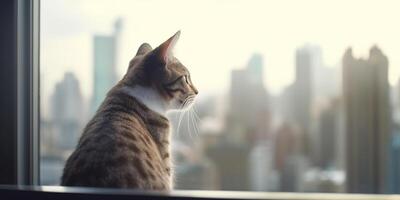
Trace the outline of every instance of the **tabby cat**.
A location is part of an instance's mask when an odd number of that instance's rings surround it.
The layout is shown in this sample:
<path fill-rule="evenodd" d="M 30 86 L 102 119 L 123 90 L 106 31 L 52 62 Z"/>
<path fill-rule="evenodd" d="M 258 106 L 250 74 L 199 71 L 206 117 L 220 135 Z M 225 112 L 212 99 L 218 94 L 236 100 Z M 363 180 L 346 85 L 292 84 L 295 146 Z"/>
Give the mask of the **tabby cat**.
<path fill-rule="evenodd" d="M 170 138 L 170 122 L 165 116 L 167 111 L 185 109 L 192 105 L 198 92 L 192 83 L 188 70 L 172 54 L 172 50 L 180 34 L 180 30 L 174 35 L 155 49 L 146 43 L 142 44 L 139 48 L 135 57 L 131 60 L 126 74 L 109 92 L 94 116 L 85 127 L 76 149 L 67 160 L 62 176 L 61 185 L 68 186 L 110 187 L 129 188 L 148 190 L 171 190 L 173 186 L 172 180 L 173 174 L 171 166 Z"/>

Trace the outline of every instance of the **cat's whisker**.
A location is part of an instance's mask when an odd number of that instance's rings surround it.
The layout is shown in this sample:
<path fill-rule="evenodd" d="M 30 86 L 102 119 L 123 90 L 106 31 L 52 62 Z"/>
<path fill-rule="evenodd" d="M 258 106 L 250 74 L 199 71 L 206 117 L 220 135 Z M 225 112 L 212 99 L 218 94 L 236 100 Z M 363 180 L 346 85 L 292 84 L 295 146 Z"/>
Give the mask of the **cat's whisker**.
<path fill-rule="evenodd" d="M 192 110 L 194 117 L 194 124 L 196 128 L 198 136 L 200 133 L 200 129 L 198 125 L 198 121 L 196 120 L 196 116 L 198 118 L 196 113 L 194 109 L 192 109 Z"/>
<path fill-rule="evenodd" d="M 195 107 L 195 103 L 193 106 L 193 109 L 195 116 L 198 120 L 199 121 L 201 122 L 201 118 L 199 117 L 198 112 Z"/>
<path fill-rule="evenodd" d="M 176 117 L 174 118 L 178 120 L 178 124 L 174 127 L 175 129 L 175 134 L 178 134 L 179 126 L 181 117 L 181 113 L 176 114 L 178 115 L 173 115 Z"/>
<path fill-rule="evenodd" d="M 197 125 L 197 119 L 199 119 L 199 118 L 193 109 L 194 104 L 190 108 L 182 112 L 183 113 L 180 120 L 178 126 L 180 131 L 180 124 L 182 120 L 186 120 L 187 126 L 187 130 L 190 138 L 192 141 L 195 135 L 196 136 L 200 135 L 199 134 L 199 129 Z M 183 105 L 182 103 L 181 109 L 184 109 L 185 107 L 185 106 L 193 104 L 194 100 L 195 100 L 195 96 L 189 96 L 189 97 L 185 99 Z M 193 130 L 194 132 L 194 136 L 193 135 Z"/>
<path fill-rule="evenodd" d="M 189 109 L 190 114 L 191 122 L 192 129 L 194 133 L 194 137 L 197 137 L 198 136 L 196 128 L 194 123 L 194 119 L 193 115 L 192 108 Z"/>
<path fill-rule="evenodd" d="M 201 120 L 198 115 L 196 111 L 194 109 L 193 112 L 196 118 L 196 120 L 201 121 Z"/>
<path fill-rule="evenodd" d="M 177 129 L 177 135 L 179 139 L 180 133 L 180 127 L 182 120 L 186 113 L 184 112 L 180 112 L 179 117 Z M 181 109 L 186 105 L 187 101 L 185 100 L 181 106 Z"/>
<path fill-rule="evenodd" d="M 193 130 L 194 128 L 194 134 L 196 137 L 196 132 L 193 122 L 193 116 L 191 110 L 191 108 L 188 112 L 190 113 L 189 117 L 190 115 L 190 120 L 192 127 Z"/>
<path fill-rule="evenodd" d="M 175 113 L 174 116 L 175 120 L 174 118 L 174 122 L 179 122 L 179 119 L 181 115 L 181 113 Z M 175 125 L 174 128 L 174 134 L 178 134 L 178 125 L 174 124 Z"/>
<path fill-rule="evenodd" d="M 195 135 L 196 136 L 200 135 L 199 134 L 198 129 L 196 124 L 194 115 L 193 110 L 192 108 L 190 111 L 191 112 L 192 120 L 192 125 L 194 129 Z"/>
<path fill-rule="evenodd" d="M 199 135 L 199 131 L 200 132 L 198 125 L 197 127 L 196 118 L 194 116 L 193 109 L 191 109 L 192 117 L 193 125 L 195 132 L 196 137 L 200 136 Z"/>
<path fill-rule="evenodd" d="M 189 124 L 190 114 L 190 112 L 187 113 L 189 113 L 187 119 L 187 130 L 189 133 L 190 139 L 192 140 L 193 139 Z"/>
<path fill-rule="evenodd" d="M 193 104 L 192 108 L 191 106 L 191 111 L 194 117 L 193 118 L 193 123 L 195 127 L 197 133 L 195 134 L 199 135 L 200 133 L 200 129 L 198 125 L 199 120 L 201 123 L 201 120 L 197 113 L 196 108 L 195 109 L 196 104 Z"/>
<path fill-rule="evenodd" d="M 179 139 L 180 135 L 180 131 L 178 130 L 180 130 L 180 126 L 182 119 L 182 117 L 183 113 L 179 113 L 178 126 L 177 124 L 176 130 L 176 134 Z"/>

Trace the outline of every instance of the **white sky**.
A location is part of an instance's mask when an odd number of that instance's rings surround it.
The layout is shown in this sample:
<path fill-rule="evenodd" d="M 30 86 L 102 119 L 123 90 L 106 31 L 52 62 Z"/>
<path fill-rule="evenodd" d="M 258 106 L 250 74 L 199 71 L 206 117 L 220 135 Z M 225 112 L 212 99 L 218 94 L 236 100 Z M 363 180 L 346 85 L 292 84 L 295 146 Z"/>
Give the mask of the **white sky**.
<path fill-rule="evenodd" d="M 264 55 L 265 83 L 269 91 L 276 94 L 293 81 L 295 49 L 307 43 L 320 45 L 323 51 L 323 61 L 329 66 L 340 66 L 341 58 L 346 48 L 351 46 L 356 56 L 367 57 L 370 46 L 377 44 L 389 58 L 389 80 L 392 85 L 396 83 L 400 72 L 400 1 L 378 0 L 374 1 L 362 0 L 292 0 L 258 1 L 250 0 L 98 0 L 41 0 L 41 83 L 45 102 L 52 91 L 56 82 L 61 80 L 65 71 L 72 71 L 79 79 L 84 96 L 88 99 L 92 92 L 92 38 L 94 34 L 109 34 L 112 30 L 114 21 L 118 16 L 124 19 L 124 29 L 120 51 L 118 71 L 120 75 L 126 70 L 127 64 L 141 43 L 148 42 L 154 47 L 179 30 L 183 31 L 175 50 L 175 56 L 190 69 L 193 80 L 202 93 L 224 91 L 229 87 L 230 70 L 244 66 L 252 54 L 257 52 Z"/>

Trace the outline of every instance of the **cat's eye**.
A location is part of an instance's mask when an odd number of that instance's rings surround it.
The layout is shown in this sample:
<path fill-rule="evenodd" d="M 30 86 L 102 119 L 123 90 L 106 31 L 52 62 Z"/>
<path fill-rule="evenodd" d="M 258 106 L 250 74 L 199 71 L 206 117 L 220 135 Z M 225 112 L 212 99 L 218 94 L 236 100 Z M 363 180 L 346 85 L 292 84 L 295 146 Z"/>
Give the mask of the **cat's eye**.
<path fill-rule="evenodd" d="M 185 74 L 184 79 L 187 84 L 190 84 L 188 79 L 188 75 L 186 75 Z"/>
<path fill-rule="evenodd" d="M 167 87 L 169 86 L 172 86 L 173 85 L 183 78 L 185 77 L 183 76 L 179 76 L 179 77 L 170 82 L 169 82 L 163 85 Z"/>

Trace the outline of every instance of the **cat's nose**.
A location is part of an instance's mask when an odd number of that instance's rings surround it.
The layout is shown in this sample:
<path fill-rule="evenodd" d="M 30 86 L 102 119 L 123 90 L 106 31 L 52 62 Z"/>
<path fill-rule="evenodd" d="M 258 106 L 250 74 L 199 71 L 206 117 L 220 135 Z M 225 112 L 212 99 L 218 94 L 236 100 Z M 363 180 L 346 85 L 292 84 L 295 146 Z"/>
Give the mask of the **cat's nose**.
<path fill-rule="evenodd" d="M 193 86 L 191 86 L 191 87 L 193 91 L 196 95 L 198 94 L 198 90 Z"/>

